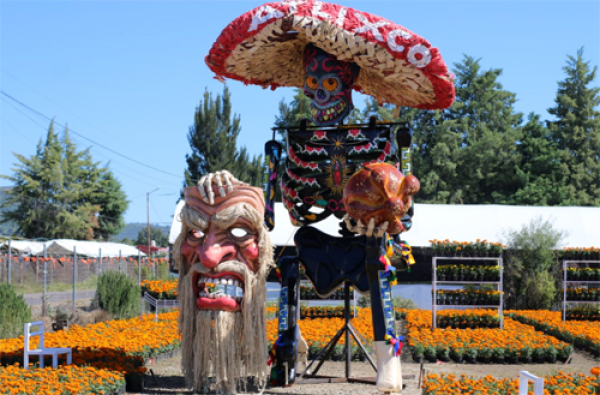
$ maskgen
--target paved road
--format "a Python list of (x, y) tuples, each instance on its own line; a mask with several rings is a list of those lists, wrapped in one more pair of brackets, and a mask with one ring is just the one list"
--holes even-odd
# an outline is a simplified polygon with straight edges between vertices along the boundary
[[(73, 291), (67, 291), (63, 292), (47, 292), (48, 300), (50, 303), (63, 301), (66, 300), (72, 300)], [(34, 293), (32, 294), (25, 294), (24, 297), (25, 301), (31, 306), (36, 305), (42, 305), (42, 293)], [(96, 290), (82, 290), (80, 291), (76, 291), (76, 300), (85, 299), (90, 299), (94, 298)]]

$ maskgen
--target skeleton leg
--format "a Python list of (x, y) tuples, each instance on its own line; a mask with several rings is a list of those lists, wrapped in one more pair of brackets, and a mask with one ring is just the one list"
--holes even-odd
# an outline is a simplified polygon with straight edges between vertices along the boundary
[(391, 330), (395, 337), (395, 324), (393, 307), (391, 301), (391, 288), (386, 278), (382, 276), (384, 268), (379, 259), (382, 249), (383, 240), (380, 238), (371, 237), (367, 239), (367, 275), (369, 280), (375, 348), (377, 356), (377, 387), (379, 391), (387, 393), (399, 393), (402, 389), (402, 379), (400, 357), (395, 355), (392, 345), (386, 343), (386, 335)]

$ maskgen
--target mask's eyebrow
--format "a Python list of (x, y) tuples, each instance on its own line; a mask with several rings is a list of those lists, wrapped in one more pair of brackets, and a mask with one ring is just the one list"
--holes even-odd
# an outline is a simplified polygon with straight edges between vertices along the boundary
[(181, 212), (180, 218), (183, 225), (189, 230), (190, 228), (204, 230), (208, 228), (209, 221), (208, 218), (201, 213), (187, 206), (184, 206)]
[(241, 204), (239, 205), (231, 206), (215, 214), (212, 218), (212, 223), (221, 229), (226, 230), (237, 224), (246, 228), (253, 233), (258, 233), (255, 225), (251, 218), (247, 218), (249, 212), (245, 204)]

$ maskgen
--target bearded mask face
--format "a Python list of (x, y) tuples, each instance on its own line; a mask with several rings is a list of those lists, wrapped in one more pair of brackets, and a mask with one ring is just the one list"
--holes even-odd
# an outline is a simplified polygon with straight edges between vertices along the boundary
[(245, 386), (248, 377), (254, 378), (259, 383), (265, 381), (268, 376), (267, 362), (266, 321), (264, 308), (266, 301), (266, 275), (273, 263), (272, 247), (263, 223), (264, 200), (261, 189), (242, 185), (235, 185), (225, 197), (217, 196), (212, 204), (205, 202), (197, 187), (186, 188), (185, 195), (186, 204), (181, 213), (182, 231), (174, 247), (175, 258), (179, 266), (180, 331), (182, 336), (182, 366), (188, 385), (198, 391), (216, 384), (216, 390), (225, 393), (235, 393)]
[(352, 87), (358, 75), (360, 68), (354, 63), (339, 61), (333, 56), (322, 50), (312, 45), (307, 45), (304, 54), (304, 62), (306, 77), (303, 90), (305, 95), (311, 99), (311, 114), (314, 123), (319, 126), (325, 126), (334, 125), (342, 122), (344, 118), (348, 116), (353, 107), (351, 95)]

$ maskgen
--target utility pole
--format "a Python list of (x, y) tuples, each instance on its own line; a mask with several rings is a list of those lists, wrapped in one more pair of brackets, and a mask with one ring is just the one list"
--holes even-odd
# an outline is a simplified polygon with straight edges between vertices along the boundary
[(148, 255), (149, 259), (151, 256), (151, 252), (150, 247), (151, 249), (150, 242), (150, 223), (149, 204), (149, 198), (150, 194), (160, 189), (161, 188), (160, 186), (154, 190), (147, 192), (147, 237)]

